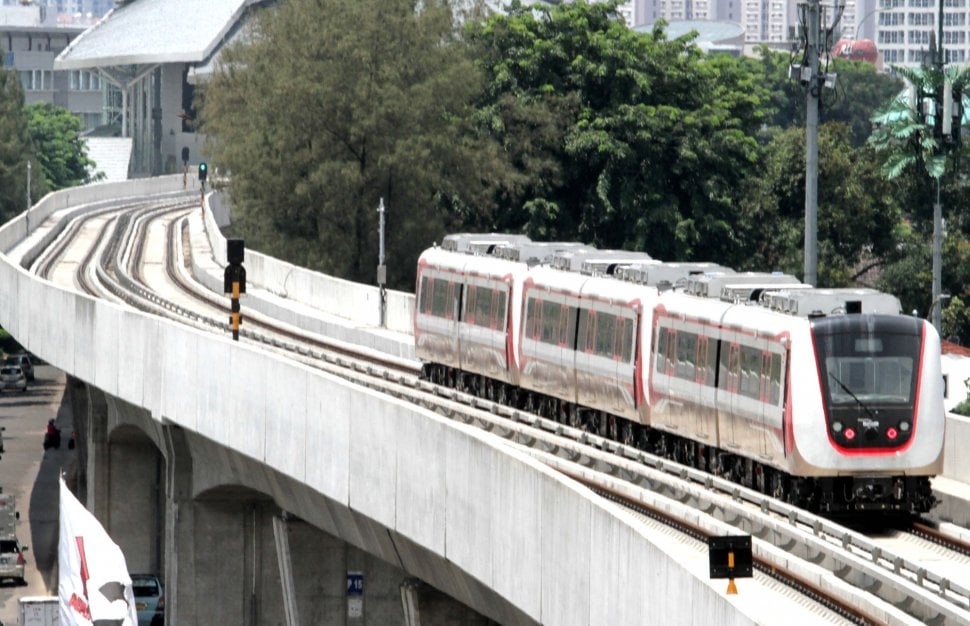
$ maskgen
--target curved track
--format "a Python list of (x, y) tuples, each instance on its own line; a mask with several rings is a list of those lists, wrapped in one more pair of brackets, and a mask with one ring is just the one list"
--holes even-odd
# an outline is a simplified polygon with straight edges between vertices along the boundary
[[(692, 529), (688, 534), (738, 532), (753, 534), (762, 569), (821, 604), (826, 612), (850, 623), (970, 623), (970, 564), (966, 550), (938, 533), (932, 541), (913, 533), (882, 532), (867, 536), (731, 483), (580, 430), (419, 379), (420, 364), (378, 355), (247, 312), (241, 339), (360, 384), (395, 396), (505, 438), (624, 507)], [(107, 204), (69, 219), (51, 246), (39, 253), (30, 270), (57, 284), (213, 332), (228, 334), (229, 298), (210, 291), (190, 276), (190, 244), (189, 215), (199, 207), (197, 195), (175, 196)]]

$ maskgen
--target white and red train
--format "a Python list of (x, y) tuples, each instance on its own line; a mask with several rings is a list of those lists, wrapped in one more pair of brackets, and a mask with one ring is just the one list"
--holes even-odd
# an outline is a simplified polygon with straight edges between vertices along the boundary
[(837, 514), (876, 511), (909, 514), (927, 512), (935, 502), (928, 479), (941, 471), (945, 420), (939, 337), (927, 320), (901, 315), (897, 298), (869, 289), (816, 289), (780, 274), (742, 273), (707, 263), (663, 263), (642, 253), (603, 251), (572, 243), (535, 243), (522, 236), (461, 234), (447, 236), (441, 246), (425, 250), (418, 262), (414, 327), (416, 351), (428, 378), (581, 427), (735, 480), (813, 510)]

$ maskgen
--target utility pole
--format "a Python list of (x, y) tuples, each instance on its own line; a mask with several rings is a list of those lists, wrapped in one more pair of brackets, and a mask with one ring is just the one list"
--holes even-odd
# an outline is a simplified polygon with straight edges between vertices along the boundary
[(379, 214), (379, 255), (377, 273), (377, 282), (379, 286), (379, 313), (380, 327), (386, 327), (386, 276), (385, 253), (385, 206), (382, 196), (377, 210)]
[(806, 88), (806, 152), (805, 213), (804, 258), (804, 282), (816, 287), (818, 258), (817, 247), (817, 212), (819, 99), (823, 87), (834, 88), (836, 75), (822, 72), (819, 66), (820, 50), (824, 48), (826, 54), (831, 49), (833, 33), (841, 18), (844, 7), (844, 0), (838, 0), (834, 7), (834, 17), (831, 27), (822, 28), (823, 11), (820, 0), (809, 0), (798, 5), (800, 22), (800, 32), (804, 51), (802, 64), (790, 66), (790, 78), (797, 78)]
[[(934, 56), (931, 44), (931, 54), (942, 84), (935, 89), (934, 100), (936, 104), (934, 130), (940, 151), (944, 151), (943, 120), (945, 105), (944, 88), (946, 81), (944, 70), (943, 25), (943, 8), (944, 0), (939, 0), (938, 17), (937, 44)], [(942, 291), (942, 242), (943, 238), (941, 188), (941, 175), (936, 177), (936, 201), (933, 206), (932, 295), (931, 302), (935, 303), (939, 302)], [(939, 306), (931, 307), (931, 321), (938, 333), (942, 334), (941, 324), (942, 302)]]
[[(806, 113), (806, 172), (805, 205), (804, 262), (804, 282), (817, 287), (817, 195), (818, 161), (818, 114), (820, 90), (816, 80), (811, 79), (807, 90)], [(821, 25), (821, 12), (819, 0), (810, 0), (806, 6), (806, 17), (807, 39), (806, 52), (808, 64), (813, 77), (818, 72), (819, 62), (818, 48)]]
[(27, 182), (26, 201), (25, 220), (26, 232), (28, 235), (30, 231), (29, 216), (29, 211), (31, 207), (31, 169), (32, 167), (30, 159), (27, 162)]

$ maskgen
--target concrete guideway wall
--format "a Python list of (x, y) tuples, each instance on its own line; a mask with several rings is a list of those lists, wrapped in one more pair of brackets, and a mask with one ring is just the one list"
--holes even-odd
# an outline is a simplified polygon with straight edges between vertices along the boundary
[[(247, 282), (252, 281), (271, 292), (337, 316), (347, 318), (347, 313), (352, 312), (355, 323), (362, 326), (379, 327), (379, 287), (356, 283), (309, 270), (247, 249), (244, 264), (247, 270)], [(221, 266), (226, 264), (226, 239), (219, 228), (230, 223), (229, 211), (222, 194), (214, 193), (207, 196), (207, 202), (210, 210), (206, 212), (206, 232), (216, 260)], [(386, 326), (388, 330), (401, 333), (411, 333), (414, 307), (414, 294), (387, 290)]]
[[(0, 324), (56, 367), (124, 401), (147, 410), (154, 419), (172, 423), (263, 464), (447, 561), (468, 579), (425, 572), (431, 583), (487, 615), (491, 611), (467, 591), (479, 580), (532, 620), (548, 624), (639, 623), (644, 615), (664, 615), (666, 623), (750, 624), (754, 622), (704, 580), (694, 577), (638, 531), (634, 520), (538, 463), (510, 449), (495, 438), (246, 345), (57, 287), (28, 273), (4, 255), (0, 257)], [(90, 198), (161, 193), (182, 185), (179, 178), (141, 180), (85, 191)], [(22, 215), (0, 228), (0, 247), (7, 250), (25, 231)], [(406, 549), (400, 556), (404, 565), (428, 570), (412, 563)], [(67, 205), (64, 198), (47, 204), (51, 211)]]

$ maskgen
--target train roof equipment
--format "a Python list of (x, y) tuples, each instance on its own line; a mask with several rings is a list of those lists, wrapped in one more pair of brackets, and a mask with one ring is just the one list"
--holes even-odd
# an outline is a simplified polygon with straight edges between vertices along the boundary
[(596, 250), (588, 245), (575, 242), (542, 242), (524, 241), (497, 245), (492, 252), (495, 257), (517, 262), (523, 262), (529, 265), (546, 264), (550, 263), (556, 254), (569, 251), (590, 250)]
[(762, 292), (766, 290), (795, 289), (807, 287), (794, 276), (780, 273), (746, 272), (738, 273), (711, 272), (687, 277), (686, 290), (689, 294), (702, 297), (717, 298), (731, 302), (758, 301)]
[(495, 233), (480, 234), (470, 233), (459, 233), (444, 236), (441, 246), (443, 250), (476, 255), (490, 254), (496, 246), (531, 242), (527, 236)]
[(619, 250), (602, 250), (589, 247), (573, 250), (567, 250), (556, 254), (550, 264), (555, 268), (563, 271), (574, 272), (592, 276), (613, 275), (616, 268), (637, 263), (658, 263), (649, 254), (642, 252)]
[(714, 273), (727, 274), (734, 274), (733, 269), (710, 262), (662, 262), (658, 263), (636, 264), (617, 268), (614, 275), (618, 279), (637, 284), (652, 286), (662, 290), (678, 287), (684, 287), (688, 278), (693, 275)]
[(801, 317), (815, 317), (845, 314), (876, 314), (897, 315), (901, 313), (901, 305), (899, 299), (893, 295), (866, 288), (812, 288), (801, 290), (783, 290), (763, 293), (761, 297), (761, 304), (773, 310)]

